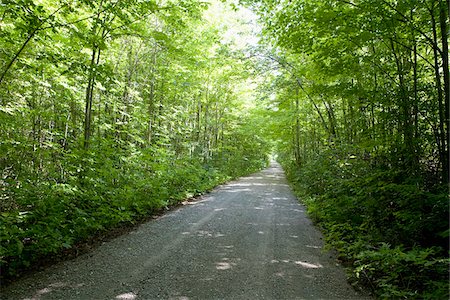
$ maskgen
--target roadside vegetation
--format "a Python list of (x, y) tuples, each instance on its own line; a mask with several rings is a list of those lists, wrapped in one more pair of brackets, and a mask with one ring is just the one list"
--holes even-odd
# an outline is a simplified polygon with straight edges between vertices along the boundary
[(353, 282), (365, 285), (380, 299), (447, 299), (449, 294), (449, 104), (448, 1), (437, 0), (425, 1), (320, 1), (301, 0), (297, 1), (248, 1), (260, 13), (266, 45), (260, 48), (260, 56), (265, 57), (266, 65), (261, 65), (261, 71), (273, 76), (261, 91), (261, 110), (266, 116), (267, 129), (277, 143), (277, 151), (291, 183), (302, 201), (306, 203), (310, 216), (323, 230), (329, 247), (337, 248), (340, 257), (348, 267)]
[(246, 85), (250, 75), (245, 63), (231, 58), (231, 51), (238, 51), (231, 41), (222, 41), (226, 27), (219, 21), (204, 16), (207, 5), (200, 1), (113, 1), (7, 1), (0, 6), (1, 26), (0, 45), (0, 171), (0, 261), (2, 278), (12, 278), (41, 259), (71, 248), (91, 237), (115, 227), (130, 224), (179, 201), (202, 193), (227, 180), (258, 170), (267, 164), (268, 145), (253, 126)]

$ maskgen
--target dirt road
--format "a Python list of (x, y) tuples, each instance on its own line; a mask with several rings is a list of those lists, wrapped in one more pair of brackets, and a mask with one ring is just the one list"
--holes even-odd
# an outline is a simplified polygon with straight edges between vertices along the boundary
[(322, 251), (323, 244), (321, 235), (306, 216), (304, 207), (299, 204), (289, 188), (279, 165), (273, 163), (268, 169), (222, 186), (195, 202), (190, 203), (163, 216), (140, 226), (137, 230), (106, 243), (95, 250), (76, 259), (58, 264), (19, 281), (2, 290), (1, 299), (199, 299), (367, 299), (354, 291), (346, 281), (343, 269), (337, 265), (331, 254)]

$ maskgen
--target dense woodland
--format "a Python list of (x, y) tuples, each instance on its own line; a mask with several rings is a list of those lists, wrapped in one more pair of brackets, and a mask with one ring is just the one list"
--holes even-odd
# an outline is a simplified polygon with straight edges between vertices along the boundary
[[(295, 191), (325, 235), (329, 246), (338, 250), (340, 258), (348, 267), (352, 281), (369, 289), (380, 298), (448, 299), (449, 246), (449, 55), (448, 50), (449, 0), (370, 0), (292, 1), (258, 0), (207, 2), (192, 0), (98, 0), (7, 0), (0, 5), (0, 189), (0, 260), (3, 278), (12, 278), (44, 257), (60, 254), (97, 234), (125, 224), (131, 224), (182, 200), (202, 193), (223, 182), (265, 168), (270, 153), (275, 154), (283, 165)], [(243, 9), (253, 11), (258, 17), (258, 27), (250, 13), (240, 14)], [(260, 43), (250, 43), (249, 34), (260, 35)], [(232, 29), (237, 31), (237, 38), (229, 38)]]

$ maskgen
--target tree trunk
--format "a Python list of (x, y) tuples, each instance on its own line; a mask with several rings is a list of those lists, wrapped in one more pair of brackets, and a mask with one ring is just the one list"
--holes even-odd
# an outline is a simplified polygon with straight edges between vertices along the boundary
[(441, 0), (439, 2), (439, 16), (441, 33), (442, 49), (442, 64), (444, 84), (443, 96), (444, 98), (444, 105), (445, 109), (444, 114), (444, 136), (445, 140), (443, 142), (443, 156), (444, 160), (442, 161), (443, 167), (442, 174), (443, 182), (448, 183), (450, 178), (449, 173), (449, 148), (450, 138), (449, 134), (450, 120), (449, 116), (450, 112), (450, 107), (449, 102), (450, 102), (449, 61), (448, 36), (448, 21), (450, 5), (449, 1), (445, 2)]
[(394, 56), (397, 69), (397, 73), (399, 82), (399, 89), (401, 108), (401, 130), (403, 134), (403, 142), (406, 150), (402, 154), (405, 160), (406, 165), (411, 168), (413, 167), (413, 162), (417, 154), (414, 147), (413, 142), (413, 131), (411, 125), (411, 118), (409, 101), (409, 97), (406, 85), (405, 72), (405, 64), (401, 61), (402, 53), (398, 54), (393, 39), (390, 39), (391, 47), (392, 52)]
[(445, 115), (449, 113), (444, 112), (443, 94), (442, 87), (440, 69), (439, 59), (439, 55), (437, 43), (437, 36), (436, 21), (433, 12), (431, 12), (431, 16), (433, 36), (433, 45), (434, 67), (436, 86), (438, 99), (439, 117), (439, 137), (436, 139), (440, 142), (438, 144), (439, 156), (440, 164), (442, 172), (442, 182), (448, 182), (448, 158), (446, 155), (446, 146), (445, 121)]
[(155, 92), (155, 83), (156, 77), (155, 73), (156, 67), (156, 61), (157, 55), (156, 46), (155, 46), (152, 58), (152, 66), (150, 72), (151, 79), (150, 80), (150, 90), (148, 104), (148, 119), (147, 138), (146, 138), (148, 146), (150, 146), (152, 142), (153, 126), (153, 121), (152, 123), (153, 117), (154, 104)]
[(299, 117), (300, 119), (299, 113), (300, 115), (299, 108), (299, 90), (297, 86), (296, 90), (295, 101), (295, 149), (294, 154), (295, 152), (295, 157), (296, 165), (299, 166), (301, 165), (300, 148), (300, 122)]
[[(15, 62), (19, 57), (25, 48), (28, 44), (36, 35), (38, 31), (42, 30), (42, 26), (50, 20), (67, 4), (64, 3), (52, 13), (43, 19), (41, 21), (31, 32), (27, 37), (27, 38), (19, 49), (8, 63), (4, 69), (0, 76), (0, 85), (1, 85), (6, 75), (11, 68)], [(52, 28), (54, 29), (54, 27), (49, 27), (49, 29)]]
[(92, 111), (93, 95), (95, 83), (96, 69), (97, 64), (98, 66), (100, 55), (100, 51), (98, 47), (94, 46), (92, 52), (90, 67), (88, 84), (86, 89), (85, 106), (85, 111), (84, 134), (84, 148), (87, 149), (89, 148), (90, 139), (92, 131), (91, 125), (92, 119)]

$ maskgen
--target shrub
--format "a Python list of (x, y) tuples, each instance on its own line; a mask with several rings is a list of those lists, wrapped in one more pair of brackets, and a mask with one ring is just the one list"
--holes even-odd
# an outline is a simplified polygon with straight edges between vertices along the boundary
[(444, 283), (448, 281), (448, 275), (449, 260), (438, 256), (442, 253), (442, 249), (430, 248), (415, 248), (408, 251), (399, 246), (393, 247), (383, 242), (380, 247), (375, 250), (364, 251), (359, 253), (355, 262), (355, 276), (368, 285), (377, 288), (373, 291), (381, 298), (386, 299), (398, 298), (411, 299), (449, 299), (448, 285)]
[(415, 174), (413, 179), (405, 171), (376, 164), (371, 161), (343, 154), (340, 150), (329, 149), (317, 155), (315, 159), (304, 162), (300, 168), (288, 160), (282, 161), (290, 182), (299, 198), (303, 200), (312, 219), (322, 228), (328, 247), (332, 247), (339, 251), (339, 257), (349, 265), (357, 281), (370, 287), (376, 295), (383, 299), (402, 298), (448, 299), (449, 278), (448, 243), (449, 210), (447, 189), (443, 187), (429, 187)]

